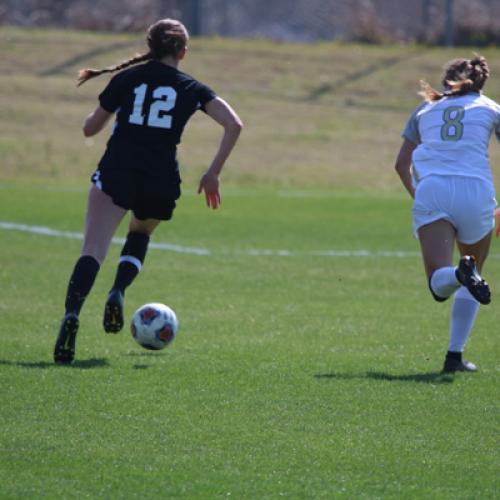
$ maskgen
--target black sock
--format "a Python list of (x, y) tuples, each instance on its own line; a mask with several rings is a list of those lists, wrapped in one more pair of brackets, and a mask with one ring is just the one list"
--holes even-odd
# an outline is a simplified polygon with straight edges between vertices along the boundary
[(112, 289), (124, 293), (125, 289), (131, 284), (138, 274), (144, 262), (149, 242), (149, 236), (145, 234), (136, 232), (130, 232), (127, 236), (126, 241), (122, 250), (114, 283)]
[(462, 354), (463, 353), (459, 352), (448, 351), (446, 357), (448, 359), (454, 359), (458, 361), (462, 361)]
[(66, 314), (71, 313), (79, 314), (85, 300), (92, 287), (99, 270), (100, 266), (96, 259), (91, 256), (81, 256), (75, 265), (73, 272), (69, 281), (68, 286), (65, 304)]

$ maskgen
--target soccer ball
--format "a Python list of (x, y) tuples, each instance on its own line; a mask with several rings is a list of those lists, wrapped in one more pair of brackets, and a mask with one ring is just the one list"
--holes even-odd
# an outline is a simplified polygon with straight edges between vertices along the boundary
[(160, 303), (149, 303), (142, 306), (133, 314), (131, 325), (131, 332), (133, 337), (139, 345), (147, 349), (154, 350), (161, 350), (174, 340), (178, 329), (178, 321), (175, 313), (172, 309), (165, 305)]

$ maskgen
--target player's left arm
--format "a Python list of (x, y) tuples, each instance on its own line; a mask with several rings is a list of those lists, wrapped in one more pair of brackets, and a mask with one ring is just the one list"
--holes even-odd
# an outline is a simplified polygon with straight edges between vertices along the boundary
[[(496, 237), (500, 237), (500, 207), (497, 207), (495, 211), (496, 231), (495, 230)], [(500, 142), (500, 106), (499, 106), (497, 111), (499, 111), (497, 115), (498, 119), (495, 129), (495, 134), (498, 141)]]
[(83, 132), (86, 137), (90, 137), (100, 132), (105, 126), (113, 115), (114, 114), (107, 111), (99, 105), (86, 119), (83, 128)]
[(413, 199), (415, 196), (415, 190), (413, 186), (411, 173), (412, 155), (413, 152), (418, 145), (406, 138), (404, 139), (396, 160), (395, 169), (399, 176), (404, 186)]
[(207, 206), (216, 209), (220, 204), (219, 182), (218, 178), (226, 160), (230, 154), (236, 143), (243, 127), (243, 123), (237, 114), (228, 103), (219, 97), (215, 97), (205, 105), (205, 111), (210, 117), (224, 128), (223, 136), (218, 149), (208, 169), (202, 177), (199, 184), (198, 193), (205, 192)]

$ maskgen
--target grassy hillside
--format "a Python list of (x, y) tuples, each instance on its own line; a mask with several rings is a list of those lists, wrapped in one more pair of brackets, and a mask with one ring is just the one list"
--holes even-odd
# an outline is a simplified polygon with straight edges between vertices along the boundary
[[(196, 39), (191, 42), (188, 56), (181, 68), (211, 86), (235, 107), (245, 122), (246, 130), (223, 179), (232, 184), (352, 187), (366, 189), (400, 189), (392, 169), (395, 155), (400, 143), (400, 133), (409, 114), (418, 103), (418, 82), (422, 77), (438, 86), (442, 63), (453, 57), (471, 55), (471, 49), (432, 49), (423, 47), (391, 46), (378, 47), (324, 43), (308, 45), (236, 40)], [(144, 37), (60, 31), (23, 31), (4, 27), (0, 31), (2, 54), (0, 62), (0, 152), (2, 156), (1, 180), (17, 180), (74, 183), (87, 178), (101, 154), (107, 134), (85, 141), (80, 131), (83, 119), (95, 106), (98, 94), (109, 78), (105, 75), (76, 89), (75, 79), (78, 69), (85, 66), (98, 67), (112, 65), (144, 49)], [(214, 151), (220, 132), (216, 126), (207, 126), (207, 118), (199, 113), (188, 126), (180, 152), (185, 180), (194, 182)], [(492, 98), (500, 99), (500, 60), (498, 48), (481, 51), (490, 61), (493, 77), (488, 90)], [(496, 170), (500, 171), (499, 153), (497, 148), (492, 152)]]

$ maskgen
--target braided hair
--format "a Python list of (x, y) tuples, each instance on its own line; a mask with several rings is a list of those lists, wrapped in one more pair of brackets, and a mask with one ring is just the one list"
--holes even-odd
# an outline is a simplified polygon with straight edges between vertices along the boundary
[(438, 91), (424, 81), (420, 81), (422, 89), (420, 93), (424, 98), (428, 102), (436, 101), (446, 96), (456, 96), (463, 95), (469, 92), (480, 92), (484, 86), (490, 74), (488, 64), (485, 58), (476, 54), (474, 58), (470, 59), (465, 59), (461, 58), (452, 60), (445, 65), (442, 83), (444, 89), (443, 93)]
[(177, 59), (182, 50), (186, 48), (189, 37), (188, 31), (182, 23), (176, 20), (167, 18), (158, 21), (149, 27), (147, 31), (147, 43), (149, 50), (145, 53), (137, 55), (114, 66), (101, 69), (83, 69), (79, 72), (77, 85), (80, 86), (88, 80), (104, 73), (108, 73), (118, 71), (133, 65), (149, 60), (159, 60), (166, 56), (171, 56)]

